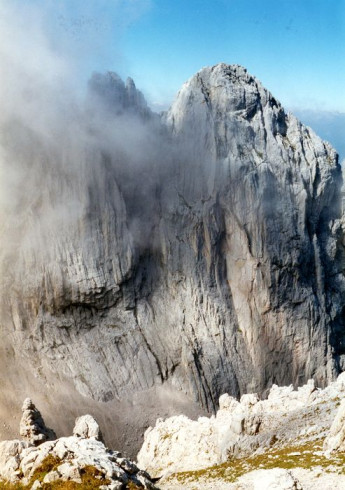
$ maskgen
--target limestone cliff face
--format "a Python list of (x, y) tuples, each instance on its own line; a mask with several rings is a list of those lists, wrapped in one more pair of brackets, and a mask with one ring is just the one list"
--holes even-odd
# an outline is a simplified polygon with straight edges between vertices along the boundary
[[(219, 65), (201, 71), (183, 86), (166, 119), (176, 137), (189, 142), (194, 164), (193, 171), (186, 165), (179, 169), (182, 192), (189, 204), (192, 216), (198, 215), (199, 235), (197, 239), (199, 256), (193, 269), (200, 282), (209, 279), (208, 292), (213, 291), (218, 297), (222, 286), (225, 293), (220, 302), (233, 317), (224, 319), (228, 362), (242, 357), (244, 365), (235, 368), (239, 389), (243, 392), (243, 384), (253, 383), (249, 388), (261, 390), (274, 381), (298, 383), (314, 374), (320, 382), (331, 376), (334, 365), (331, 349), (332, 327), (341, 329), (337, 311), (336, 283), (340, 277), (335, 255), (336, 245), (332, 233), (335, 218), (339, 217), (339, 169), (335, 152), (309, 129), (300, 124), (293, 115), (285, 113), (282, 107), (260, 83), (240, 66)], [(206, 319), (209, 333), (221, 313)], [(204, 273), (200, 273), (200, 265), (205, 263)], [(216, 267), (222, 262), (221, 274)], [(212, 274), (216, 280), (212, 286)]]
[[(341, 369), (343, 349), (341, 239), (339, 222), (341, 174), (335, 151), (281, 107), (271, 94), (242, 67), (222, 64), (201, 70), (184, 85), (161, 123), (150, 111), (131, 80), (125, 85), (114, 76), (94, 76), (90, 84), (94, 97), (106, 100), (101, 110), (89, 110), (82, 150), (75, 142), (77, 119), (59, 143), (31, 145), (38, 137), (23, 130), (21, 141), (29, 141), (16, 160), (23, 166), (21, 200), (17, 200), (16, 223), (3, 216), (2, 228), (3, 244), (1, 254), (1, 317), (8, 362), (21, 363), (49, 384), (59, 377), (70, 382), (78, 393), (100, 402), (126, 398), (164, 384), (185, 394), (206, 409), (214, 409), (220, 393), (238, 394), (251, 391), (262, 391), (274, 384), (302, 383), (312, 376), (322, 384)], [(13, 135), (2, 139), (5, 157), (13, 147)], [(106, 120), (101, 145), (93, 143), (100, 131), (99, 119)]]

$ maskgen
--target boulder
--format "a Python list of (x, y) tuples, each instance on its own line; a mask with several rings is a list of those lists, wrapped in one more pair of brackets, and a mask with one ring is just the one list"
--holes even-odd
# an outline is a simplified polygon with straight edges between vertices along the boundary
[(103, 441), (103, 437), (99, 426), (94, 418), (90, 415), (83, 415), (85, 416), (78, 417), (75, 422), (75, 426), (73, 430), (73, 435), (77, 437), (85, 438), (86, 439), (93, 438), (100, 441)]
[(24, 449), (28, 447), (28, 443), (23, 441), (15, 440), (10, 441), (4, 441), (0, 442), (0, 478), (5, 480), (12, 481), (16, 480), (19, 470), (21, 455)]
[(219, 446), (218, 435), (214, 425), (214, 418), (209, 419), (204, 417), (200, 418), (196, 421), (191, 420), (185, 416), (175, 416), (165, 420), (158, 420), (154, 428), (150, 428), (145, 432), (144, 443), (138, 454), (137, 459), (139, 466), (146, 469), (153, 477), (159, 477), (168, 472), (196, 470), (200, 468), (215, 465), (221, 462), (221, 450)]
[(291, 471), (279, 468), (276, 468), (268, 470), (258, 470), (251, 472), (238, 480), (238, 490), (303, 490), (300, 483)]
[(152, 482), (148, 474), (143, 474), (133, 461), (117, 458), (113, 452), (106, 448), (102, 442), (93, 438), (84, 438), (72, 436), (58, 439), (53, 442), (46, 442), (37, 447), (32, 447), (22, 453), (20, 467), (23, 477), (22, 481), (25, 485), (30, 481), (35, 480), (35, 475), (39, 475), (40, 468), (44, 467), (49, 462), (50, 466), (47, 471), (42, 482), (46, 484), (58, 481), (73, 481), (82, 485), (85, 472), (90, 471), (100, 485), (104, 484), (104, 488), (122, 488), (127, 484), (136, 484), (140, 481), (143, 488), (152, 489), (156, 488)]
[(338, 411), (330, 429), (329, 435), (325, 438), (323, 449), (327, 452), (332, 452), (336, 451), (341, 452), (345, 452), (345, 399), (343, 399), (339, 407)]
[(340, 391), (344, 391), (345, 389), (345, 372), (342, 372), (337, 378), (335, 384)]
[(233, 411), (239, 406), (239, 402), (234, 398), (228, 394), (225, 393), (220, 396), (219, 401), (219, 410), (224, 410), (228, 412), (232, 412)]
[(241, 405), (247, 410), (251, 409), (255, 405), (259, 402), (259, 398), (257, 394), (256, 393), (252, 394), (243, 394), (240, 400)]

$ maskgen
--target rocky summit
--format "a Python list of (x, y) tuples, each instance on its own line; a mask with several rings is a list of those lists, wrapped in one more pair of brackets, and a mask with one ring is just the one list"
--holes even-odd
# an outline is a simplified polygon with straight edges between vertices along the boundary
[[(221, 64), (203, 69), (184, 84), (171, 108), (160, 117), (152, 113), (131, 79), (125, 84), (114, 74), (92, 76), (86, 106), (51, 127), (38, 127), (39, 116), (29, 123), (1, 120), (1, 156), (7, 177), (1, 208), (0, 270), (1, 374), (0, 418), (5, 422), (0, 437), (10, 437), (17, 422), (14, 408), (28, 395), (36, 398), (60, 435), (72, 430), (66, 421), (90, 410), (99, 418), (106, 441), (121, 446), (132, 454), (139, 447), (144, 429), (158, 417), (184, 413), (192, 417), (218, 409), (218, 397), (224, 393), (237, 397), (249, 392), (265, 393), (275, 384), (300, 386), (312, 377), (319, 386), (327, 385), (344, 367), (344, 242), (341, 215), (341, 171), (335, 150), (281, 107), (280, 103), (242, 66)], [(257, 422), (251, 421), (248, 427), (253, 431)]]

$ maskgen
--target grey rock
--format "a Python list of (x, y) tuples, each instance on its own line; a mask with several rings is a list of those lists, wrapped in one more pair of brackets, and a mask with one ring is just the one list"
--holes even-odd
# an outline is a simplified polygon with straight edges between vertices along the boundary
[[(102, 483), (107, 482), (106, 488), (121, 488), (127, 485), (134, 485), (138, 484), (140, 488), (156, 489), (148, 473), (144, 472), (130, 459), (117, 457), (117, 452), (109, 450), (101, 440), (97, 439), (99, 435), (99, 428), (97, 423), (89, 414), (78, 419), (74, 431), (74, 435), (70, 437), (62, 437), (53, 441), (40, 441), (40, 445), (30, 445), (25, 441), (5, 441), (0, 443), (0, 484), (2, 480), (28, 485), (47, 458), (54, 460), (54, 466), (49, 471), (34, 482), (33, 488), (41, 488), (41, 484), (50, 484), (57, 481), (73, 481), (82, 485), (85, 468), (93, 467), (97, 472), (96, 478), (99, 479), (99, 487)], [(39, 412), (30, 400), (26, 399), (23, 406), (24, 412), (29, 411)]]
[(325, 439), (323, 449), (328, 452), (345, 452), (345, 399), (343, 399), (340, 405), (331, 427), (329, 433)]
[(127, 473), (132, 474), (138, 473), (139, 469), (135, 464), (128, 459), (126, 458), (117, 458), (116, 462), (117, 462), (118, 465), (127, 472)]
[[(122, 461), (116, 462), (111, 458), (109, 452), (102, 442), (95, 439), (87, 439), (73, 436), (59, 439), (53, 443), (49, 442), (42, 443), (38, 448), (32, 448), (29, 454), (30, 458), (30, 463), (25, 450), (22, 452), (20, 460), (20, 467), (22, 475), (20, 481), (25, 482), (29, 481), (32, 477), (36, 469), (40, 466), (47, 456), (50, 456), (61, 460), (61, 464), (54, 470), (47, 473), (44, 478), (43, 483), (50, 483), (59, 480), (66, 481), (68, 480), (80, 483), (82, 478), (83, 469), (90, 466), (96, 468), (100, 474), (100, 486), (104, 479), (110, 480), (110, 484), (118, 485), (120, 482), (122, 485), (131, 481), (136, 482), (139, 477), (139, 470), (134, 463), (129, 460), (126, 466), (130, 467), (130, 473), (120, 467)], [(156, 488), (148, 478), (145, 488)]]
[(276, 468), (269, 470), (257, 470), (239, 479), (237, 489), (242, 490), (248, 489), (255, 490), (303, 490), (302, 486), (294, 474), (288, 470), (280, 468)]
[(85, 416), (78, 417), (75, 422), (75, 426), (73, 430), (73, 436), (89, 439), (87, 438), (93, 438), (100, 441), (103, 441), (103, 439), (99, 426), (94, 418), (90, 415), (83, 415)]
[(244, 425), (244, 433), (250, 436), (253, 436), (258, 434), (260, 427), (261, 423), (261, 419), (259, 415), (251, 415), (253, 416), (246, 417)]
[(244, 428), (245, 418), (244, 414), (237, 414), (233, 416), (232, 420), (231, 429), (233, 433), (239, 435), (243, 433), (244, 433)]
[[(196, 421), (181, 415), (157, 421), (156, 426), (146, 431), (144, 443), (137, 457), (139, 466), (147, 469), (151, 476), (167, 478), (169, 474), (189, 471), (193, 472), (205, 468), (212, 468), (223, 463), (228, 463), (231, 472), (230, 458), (239, 458), (243, 461), (250, 456), (266, 453), (272, 458), (271, 451), (291, 448), (289, 452), (296, 452), (296, 446), (300, 447), (301, 453), (305, 451), (305, 446), (325, 439), (324, 448), (329, 454), (335, 451), (334, 460), (336, 460), (336, 451), (345, 451), (345, 420), (344, 399), (338, 411), (339, 399), (344, 396), (343, 375), (324, 389), (314, 389), (314, 398), (306, 397), (305, 393), (314, 387), (311, 381), (300, 389), (292, 390), (287, 387), (275, 387), (268, 398), (249, 405), (248, 400), (256, 397), (243, 396), (234, 410), (232, 404), (221, 408), (216, 415), (209, 418), (201, 417)], [(282, 456), (276, 454), (277, 464)]]
[(59, 479), (64, 480), (71, 480), (82, 483), (81, 482), (80, 475), (80, 468), (78, 468), (78, 466), (70, 464), (69, 461), (58, 466), (57, 471), (59, 475)]
[(94, 73), (91, 78), (88, 85), (89, 91), (89, 102), (94, 110), (99, 108), (100, 103), (103, 110), (116, 116), (132, 114), (133, 115), (138, 115), (143, 119), (155, 117), (151, 111), (143, 95), (136, 87), (132, 78), (128, 77), (125, 84), (115, 72), (109, 72), (105, 74)]
[(139, 472), (136, 476), (138, 481), (139, 481), (143, 488), (150, 490), (154, 490), (158, 488), (152, 483), (152, 481), (147, 478), (143, 472)]
[[(29, 178), (16, 181), (19, 199), (5, 210), (1, 235), (0, 308), (6, 348), (17, 353), (20, 345), (20, 361), (50, 384), (62, 379), (73, 392), (97, 401), (100, 415), (107, 413), (107, 402), (126, 399), (166, 384), (206, 410), (215, 410), (222, 392), (235, 396), (248, 392), (262, 393), (275, 383), (301, 385), (312, 377), (323, 386), (345, 367), (343, 297), (345, 260), (340, 209), (341, 172), (336, 152), (283, 108), (261, 83), (240, 66), (221, 64), (203, 69), (184, 84), (172, 106), (159, 124), (130, 80), (126, 86), (115, 74), (95, 75), (90, 83), (91, 108), (87, 117), (71, 126), (54, 145), (21, 127), (1, 140), (4, 152)], [(9, 361), (16, 367), (17, 357)]]
[(46, 426), (40, 412), (39, 411), (31, 400), (32, 399), (27, 398), (24, 402), (22, 408), (22, 417), (20, 423), (20, 436), (25, 440), (34, 445), (38, 445), (46, 441), (55, 440), (56, 436), (55, 432), (51, 429), (46, 427)]
[(21, 455), (24, 449), (28, 448), (28, 443), (23, 441), (15, 440), (11, 441), (4, 441), (0, 442), (0, 478), (8, 481), (12, 481), (16, 479), (16, 475), (19, 473), (19, 469), (20, 465)]
[(122, 490), (123, 488), (123, 484), (120, 482), (116, 482), (109, 485), (103, 485), (99, 487), (100, 489), (101, 490)]

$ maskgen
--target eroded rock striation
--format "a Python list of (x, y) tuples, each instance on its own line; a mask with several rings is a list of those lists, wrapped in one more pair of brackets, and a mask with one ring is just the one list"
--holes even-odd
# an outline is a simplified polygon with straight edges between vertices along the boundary
[(339, 221), (341, 174), (335, 151), (284, 109), (259, 81), (240, 66), (222, 64), (203, 69), (184, 84), (170, 110), (160, 120), (152, 113), (130, 79), (126, 86), (116, 75), (95, 75), (90, 82), (87, 112), (60, 123), (56, 131), (7, 123), (1, 137), (3, 165), (11, 163), (11, 198), (1, 209), (1, 327), (4, 332), (3, 356), (9, 365), (26, 367), (34, 390), (38, 380), (53, 390), (57, 381), (67, 383), (71, 408), (83, 396), (97, 401), (100, 414), (108, 412), (103, 402), (127, 399), (156, 387), (168, 386), (172, 393), (182, 393), (193, 403), (209, 411), (217, 408), (219, 396), (226, 391), (234, 396), (253, 391), (261, 393), (275, 383), (300, 385), (312, 377), (322, 386), (343, 368), (344, 353), (343, 276), (342, 228)]

